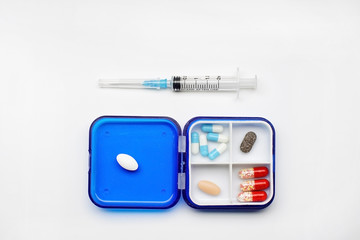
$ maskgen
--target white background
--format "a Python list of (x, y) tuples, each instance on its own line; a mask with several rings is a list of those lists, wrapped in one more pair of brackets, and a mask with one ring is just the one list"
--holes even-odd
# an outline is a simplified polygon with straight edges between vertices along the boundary
[[(90, 1), (14, 1), (0, 1), (0, 239), (152, 239), (183, 239), (192, 237), (210, 239), (360, 239), (360, 135), (359, 85), (360, 70), (360, 1), (354, 1), (166, 1), (112, 0)], [(204, 212), (192, 209), (181, 200), (173, 209), (161, 211), (111, 211), (100, 209), (92, 204), (87, 195), (88, 145), (88, 130), (92, 121), (102, 115), (157, 115), (174, 117), (183, 127), (190, 118), (201, 115), (222, 116), (263, 116), (273, 122), (277, 132), (276, 196), (272, 205), (265, 210), (253, 213), (225, 212)], [(98, 89), (97, 78), (166, 76), (181, 74), (233, 74), (238, 65), (243, 72), (258, 74), (258, 89), (254, 91), (242, 91), (238, 101), (232, 93), (174, 93), (169, 91)]]

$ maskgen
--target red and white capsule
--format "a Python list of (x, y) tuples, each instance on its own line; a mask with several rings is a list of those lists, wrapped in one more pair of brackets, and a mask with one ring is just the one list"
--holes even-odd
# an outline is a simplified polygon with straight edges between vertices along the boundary
[(246, 181), (240, 184), (240, 186), (241, 190), (245, 192), (250, 191), (259, 190), (263, 190), (269, 187), (269, 181), (265, 179), (257, 179), (259, 180), (254, 180)]
[(269, 172), (267, 168), (265, 167), (255, 167), (253, 168), (241, 169), (239, 172), (239, 177), (243, 179), (258, 178), (264, 177), (268, 175)]
[(254, 191), (252, 192), (241, 192), (237, 197), (238, 201), (243, 202), (261, 202), (266, 200), (267, 199), (267, 195), (266, 192), (262, 191)]

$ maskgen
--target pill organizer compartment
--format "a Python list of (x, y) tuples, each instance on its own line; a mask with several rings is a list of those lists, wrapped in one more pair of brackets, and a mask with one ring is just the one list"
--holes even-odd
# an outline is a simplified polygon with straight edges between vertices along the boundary
[[(267, 122), (261, 121), (244, 121), (240, 122), (232, 122), (232, 142), (234, 147), (232, 149), (232, 162), (237, 163), (270, 163), (272, 160), (272, 131), (271, 127)], [(254, 132), (257, 137), (255, 142), (250, 152), (245, 153), (240, 150), (240, 146), (246, 134), (251, 131)]]
[[(213, 161), (207, 157), (203, 157), (200, 153), (195, 155), (191, 153), (191, 138), (188, 139), (189, 148), (187, 151), (187, 173), (188, 189), (185, 190), (185, 198), (190, 205), (196, 208), (206, 208), (208, 207), (254, 209), (261, 208), (268, 206), (273, 199), (274, 195), (274, 135), (273, 128), (267, 120), (260, 118), (219, 118), (209, 119), (200, 117), (194, 119), (188, 124), (187, 135), (195, 131), (200, 134), (204, 134), (201, 130), (201, 126), (205, 124), (220, 124), (224, 126), (224, 130), (221, 134), (227, 135), (229, 138), (226, 151)], [(258, 179), (267, 179), (270, 184), (269, 188), (264, 190), (267, 194), (266, 200), (262, 202), (238, 202), (237, 197), (241, 191), (240, 186), (241, 182)], [(266, 177), (253, 179), (241, 179), (238, 174), (240, 169), (257, 167), (261, 166), (268, 167), (269, 173)], [(200, 190), (197, 185), (200, 180), (207, 180), (213, 182), (221, 188), (221, 193), (217, 196), (208, 195)], [(250, 152), (244, 153), (239, 149), (245, 135), (250, 131), (256, 132), (257, 138)], [(220, 143), (215, 143), (208, 141), (209, 147), (209, 152)]]
[[(228, 164), (206, 165), (198, 165), (194, 164), (190, 169), (189, 173), (192, 177), (191, 178), (191, 184), (189, 187), (190, 197), (196, 202), (203, 205), (222, 205), (227, 204), (230, 194), (229, 189), (230, 191), (229, 180), (230, 177)], [(210, 195), (203, 192), (198, 188), (197, 184), (203, 180), (211, 181), (216, 184), (221, 190), (220, 194), (216, 196)]]
[[(231, 199), (232, 204), (239, 205), (245, 205), (243, 204), (254, 205), (265, 204), (270, 201), (270, 200), (273, 195), (274, 183), (272, 179), (273, 179), (273, 174), (271, 170), (270, 172), (271, 167), (270, 164), (255, 163), (251, 164), (243, 164), (233, 163), (232, 166), (232, 180), (231, 178), (232, 184), (231, 195)], [(256, 180), (259, 179), (264, 179), (268, 180), (270, 184), (269, 188), (260, 191), (265, 191), (267, 195), (267, 197), (266, 201), (262, 202), (251, 202), (243, 203), (238, 201), (237, 198), (238, 194), (241, 192), (240, 185), (242, 183), (246, 181), (252, 180)], [(255, 167), (267, 167), (269, 171), (269, 173), (267, 176), (259, 178), (243, 179), (239, 178), (239, 173), (240, 169), (253, 168)]]

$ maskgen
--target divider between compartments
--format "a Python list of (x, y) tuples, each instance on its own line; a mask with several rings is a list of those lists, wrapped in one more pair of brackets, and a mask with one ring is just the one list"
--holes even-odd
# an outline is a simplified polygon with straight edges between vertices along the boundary
[(218, 162), (210, 163), (198, 162), (194, 162), (190, 164), (193, 165), (229, 165), (229, 163), (227, 162)]
[(230, 189), (229, 194), (230, 203), (233, 204), (232, 195), (233, 195), (232, 188), (233, 190), (232, 183), (232, 163), (233, 161), (232, 156), (233, 158), (232, 154), (233, 150), (232, 152), (232, 122), (229, 122), (229, 159), (229, 172), (230, 170), (229, 179), (230, 183), (229, 184)]
[[(234, 162), (234, 163), (231, 164), (234, 165), (269, 165), (269, 167), (271, 167), (269, 162), (254, 162), (256, 163), (252, 162), (240, 162), (242, 163), (238, 162)], [(270, 168), (269, 171), (270, 173)]]

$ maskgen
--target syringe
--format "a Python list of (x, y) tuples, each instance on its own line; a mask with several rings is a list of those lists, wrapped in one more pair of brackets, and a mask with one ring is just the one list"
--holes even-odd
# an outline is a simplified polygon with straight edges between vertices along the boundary
[(255, 89), (257, 85), (257, 79), (256, 75), (240, 75), (239, 70), (237, 70), (237, 74), (233, 76), (174, 76), (166, 78), (140, 79), (99, 79), (99, 86), (105, 88), (137, 88), (160, 89), (165, 89), (169, 88), (176, 92), (191, 91), (209, 91), (213, 92), (218, 91), (238, 91), (241, 89)]

